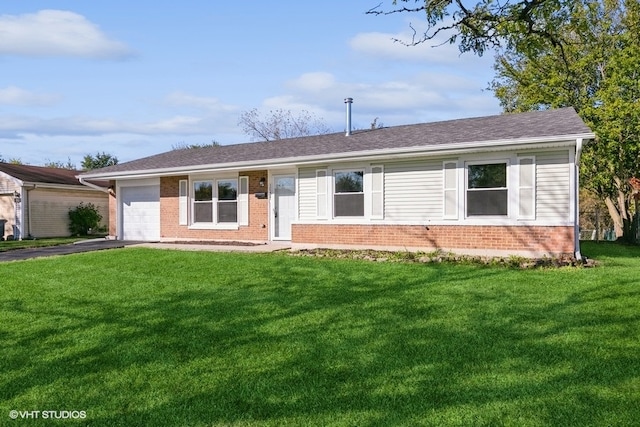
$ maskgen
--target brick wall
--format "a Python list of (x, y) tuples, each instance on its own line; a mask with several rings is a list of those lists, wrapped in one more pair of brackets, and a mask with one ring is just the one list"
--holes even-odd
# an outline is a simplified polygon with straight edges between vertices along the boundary
[(489, 252), (493, 253), (500, 252), (555, 255), (564, 254), (574, 254), (574, 232), (573, 227), (517, 226), (462, 226), (446, 225), (430, 226), (374, 225), (293, 224), (292, 242), (298, 244), (312, 244), (316, 246), (329, 245), (343, 245), (409, 248), (423, 248), (427, 250), (440, 249), (474, 253)]
[(190, 230), (187, 225), (179, 225), (179, 180), (188, 178), (187, 176), (163, 177), (160, 182), (160, 199), (161, 239), (165, 240), (178, 239), (210, 240), (239, 240), (262, 241), (268, 240), (268, 199), (257, 199), (254, 193), (266, 191), (266, 187), (259, 187), (259, 179), (267, 176), (267, 171), (252, 171), (243, 173), (239, 176), (249, 176), (249, 226), (241, 226), (236, 230), (208, 230), (204, 229)]

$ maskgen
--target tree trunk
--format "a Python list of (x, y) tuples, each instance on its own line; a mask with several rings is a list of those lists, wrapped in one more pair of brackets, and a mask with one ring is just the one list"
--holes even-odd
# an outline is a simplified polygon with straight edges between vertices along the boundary
[(605, 203), (608, 209), (609, 214), (612, 220), (614, 225), (614, 229), (615, 233), (618, 238), (623, 236), (623, 232), (624, 228), (622, 215), (621, 215), (612, 199), (609, 197), (605, 197)]

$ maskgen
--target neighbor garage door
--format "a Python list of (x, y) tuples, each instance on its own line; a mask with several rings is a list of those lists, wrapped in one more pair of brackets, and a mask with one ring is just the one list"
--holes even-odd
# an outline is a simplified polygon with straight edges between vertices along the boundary
[(159, 240), (160, 236), (160, 196), (159, 185), (147, 185), (143, 186), (120, 187), (121, 196), (122, 230), (122, 240), (139, 240), (150, 241)]

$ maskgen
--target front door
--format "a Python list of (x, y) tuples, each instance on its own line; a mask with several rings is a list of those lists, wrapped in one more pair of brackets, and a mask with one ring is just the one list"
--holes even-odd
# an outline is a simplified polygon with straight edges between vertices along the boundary
[(273, 207), (271, 216), (273, 227), (273, 234), (274, 240), (291, 240), (291, 223), (295, 217), (295, 175), (273, 175), (274, 186), (273, 199)]

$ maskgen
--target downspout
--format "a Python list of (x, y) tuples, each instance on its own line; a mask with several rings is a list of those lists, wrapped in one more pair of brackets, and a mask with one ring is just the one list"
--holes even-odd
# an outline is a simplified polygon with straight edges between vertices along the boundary
[(582, 260), (582, 257), (580, 249), (580, 224), (579, 217), (580, 219), (579, 202), (579, 179), (580, 167), (579, 169), (581, 155), (583, 147), (583, 138), (577, 138), (576, 141), (575, 170), (575, 178), (574, 201), (574, 255), (576, 260)]

